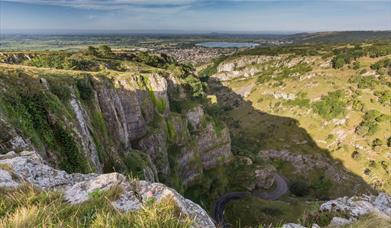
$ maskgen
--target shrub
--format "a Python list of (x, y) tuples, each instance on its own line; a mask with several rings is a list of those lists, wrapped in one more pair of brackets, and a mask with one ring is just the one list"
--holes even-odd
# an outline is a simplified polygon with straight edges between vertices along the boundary
[(324, 118), (329, 120), (337, 117), (343, 114), (345, 111), (346, 104), (344, 100), (344, 95), (343, 91), (339, 90), (333, 92), (329, 92), (327, 96), (323, 96), (320, 101), (314, 103), (312, 107), (313, 107), (314, 111)]
[(99, 53), (99, 54), (101, 57), (110, 58), (114, 56), (114, 54), (109, 46), (105, 45), (101, 45), (101, 47), (100, 45), (98, 49)]
[(195, 76), (193, 75), (189, 75), (185, 80), (186, 83), (191, 92), (192, 96), (192, 97), (197, 98), (201, 98), (205, 96), (204, 87), (203, 83)]
[(98, 56), (98, 49), (92, 46), (88, 46), (87, 51), (86, 49), (86, 53), (87, 55)]
[(378, 146), (382, 146), (383, 144), (382, 140), (378, 138), (377, 138), (373, 140), (372, 145), (373, 148)]
[(124, 162), (127, 168), (126, 173), (132, 176), (133, 177), (137, 177), (143, 179), (145, 179), (144, 173), (144, 169), (148, 167), (149, 163), (148, 162), (148, 155), (136, 150), (131, 150), (125, 155)]
[(382, 104), (391, 104), (391, 91), (387, 90), (383, 91), (376, 91), (375, 90), (374, 95), (378, 97), (378, 101)]
[(305, 93), (299, 93), (295, 99), (294, 100), (290, 100), (286, 101), (286, 104), (294, 106), (297, 106), (301, 108), (308, 107), (310, 107), (310, 99), (306, 98), (307, 94)]
[(336, 57), (335, 56), (332, 60), (332, 64), (333, 68), (338, 69), (343, 67), (346, 63), (344, 57), (340, 56)]
[(66, 60), (66, 68), (73, 70), (90, 71), (97, 71), (98, 69), (98, 64), (91, 60), (85, 59), (82, 57), (78, 56), (74, 56), (69, 58)]
[(50, 54), (48, 55), (44, 55), (35, 57), (26, 63), (29, 65), (31, 65), (37, 67), (43, 67), (50, 68), (63, 69), (64, 67), (65, 56), (58, 54)]
[(86, 101), (91, 99), (93, 95), (93, 89), (91, 85), (90, 79), (89, 77), (85, 77), (85, 78), (77, 80), (76, 85), (79, 92), (80, 97), (81, 99)]
[(353, 63), (353, 69), (358, 70), (360, 67), (360, 62), (357, 61)]
[(316, 196), (319, 198), (323, 198), (328, 196), (329, 195), (329, 191), (332, 187), (332, 181), (322, 176), (317, 180), (315, 181), (311, 187), (314, 191)]
[(357, 134), (362, 136), (367, 135), (373, 135), (378, 129), (378, 122), (380, 122), (383, 115), (378, 111), (376, 110), (369, 110), (371, 111), (367, 111), (364, 116), (364, 119), (356, 129), (356, 132)]

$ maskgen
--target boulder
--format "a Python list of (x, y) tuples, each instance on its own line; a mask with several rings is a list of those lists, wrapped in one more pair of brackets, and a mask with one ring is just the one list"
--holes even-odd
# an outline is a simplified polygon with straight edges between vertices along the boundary
[(188, 121), (194, 130), (198, 130), (201, 123), (204, 118), (204, 111), (200, 105), (198, 105), (188, 110), (185, 114)]
[(391, 197), (385, 193), (380, 193), (376, 196), (370, 196), (362, 195), (364, 196), (344, 197), (335, 199), (322, 204), (320, 207), (320, 211), (342, 211), (346, 212), (353, 218), (357, 218), (365, 215), (372, 214), (376, 214), (381, 217), (391, 218)]
[(332, 227), (337, 226), (335, 227), (344, 226), (350, 224), (354, 222), (355, 221), (351, 220), (345, 218), (337, 217), (333, 217), (329, 225), (330, 226)]
[(267, 167), (263, 167), (260, 169), (256, 169), (255, 172), (255, 187), (258, 189), (269, 189), (273, 186), (275, 179), (276, 170), (274, 166), (265, 166)]
[(142, 208), (151, 198), (158, 202), (168, 197), (172, 198), (178, 206), (182, 214), (190, 217), (193, 221), (193, 227), (215, 227), (214, 223), (205, 210), (198, 205), (182, 196), (173, 189), (159, 183), (151, 183), (146, 181), (132, 180), (127, 179), (124, 175), (118, 173), (100, 174), (69, 174), (63, 171), (52, 168), (45, 164), (36, 152), (23, 152), (24, 155), (20, 154), (16, 156), (12, 153), (8, 154), (10, 158), (0, 158), (0, 188), (15, 188), (27, 182), (37, 188), (44, 189), (48, 191), (59, 191), (64, 192), (64, 196), (66, 201), (71, 204), (78, 204), (87, 201), (96, 192), (103, 192), (117, 186), (123, 190), (118, 198), (110, 203), (117, 209), (124, 212), (131, 211), (136, 211)]

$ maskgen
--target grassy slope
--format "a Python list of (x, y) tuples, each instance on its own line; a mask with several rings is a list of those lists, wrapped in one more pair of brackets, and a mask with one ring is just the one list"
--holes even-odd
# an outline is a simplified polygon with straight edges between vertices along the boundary
[[(366, 110), (376, 110), (387, 116), (391, 116), (390, 101), (381, 104), (373, 92), (378, 90), (391, 92), (390, 88), (385, 82), (391, 83), (390, 76), (380, 79), (374, 79), (379, 82), (370, 88), (358, 88), (358, 83), (352, 80), (364, 70), (369, 71), (372, 64), (390, 56), (373, 58), (367, 57), (358, 58), (360, 65), (359, 69), (353, 69), (353, 64), (348, 64), (340, 69), (319, 67), (327, 61), (319, 56), (315, 55), (315, 63), (310, 65), (312, 77), (300, 79), (296, 77), (282, 79), (282, 83), (272, 80), (257, 84), (257, 77), (233, 80), (224, 83), (222, 93), (228, 95), (232, 92), (232, 99), (224, 100), (224, 96), (217, 96), (217, 100), (224, 111), (220, 114), (229, 125), (235, 154), (250, 156), (256, 163), (258, 150), (276, 149), (281, 150), (286, 149), (294, 153), (303, 154), (326, 153), (352, 173), (374, 187), (390, 192), (391, 188), (390, 168), (380, 164), (389, 161), (389, 148), (386, 141), (390, 137), (391, 127), (389, 120), (380, 121), (378, 130), (372, 135), (361, 136), (355, 133), (355, 129), (363, 121)], [(287, 198), (276, 202), (268, 202), (252, 198), (230, 203), (225, 217), (233, 224), (239, 225), (271, 224), (280, 224), (284, 222), (303, 222), (303, 214), (316, 213), (317, 209), (305, 204), (306, 198), (296, 198), (297, 202), (293, 202)], [(341, 125), (321, 116), (311, 108), (311, 105), (330, 93), (341, 89), (345, 95), (343, 99), (346, 104), (346, 111), (336, 116), (336, 120), (347, 118), (346, 122)], [(301, 107), (273, 96), (276, 92), (297, 95), (305, 92), (308, 103)], [(331, 198), (341, 195), (351, 194), (357, 183), (353, 181), (332, 187), (328, 193)], [(299, 179), (292, 166), (275, 160), (274, 164), (282, 174), (292, 181)], [(253, 85), (249, 96), (243, 99), (245, 104), (241, 104), (236, 108), (231, 108), (232, 104), (225, 106), (237, 97), (238, 93)], [(307, 174), (305, 180), (310, 183), (316, 181), (323, 173), (322, 169)], [(355, 100), (362, 102), (364, 106), (364, 110), (353, 110), (351, 103)], [(372, 147), (373, 141), (377, 138), (381, 139), (384, 145)], [(327, 225), (330, 220), (329, 215), (322, 215), (323, 222)], [(359, 159), (351, 157), (354, 151), (358, 151), (360, 155)], [(328, 47), (322, 47), (321, 53), (326, 55)], [(364, 170), (368, 168), (372, 171), (370, 175), (365, 175)], [(314, 144), (300, 143), (303, 139)], [(289, 119), (298, 123), (291, 124)], [(254, 67), (254, 63), (247, 66)], [(359, 95), (353, 96), (356, 91)], [(212, 89), (212, 94), (217, 92)], [(375, 164), (370, 164), (372, 159)]]
[(1, 197), (0, 200), (0, 226), (5, 227), (110, 227), (189, 227), (192, 221), (180, 214), (180, 210), (172, 199), (168, 198), (163, 200), (159, 203), (151, 202), (146, 204), (144, 208), (136, 212), (122, 213), (112, 207), (110, 202), (118, 197), (122, 193), (122, 189), (115, 187), (103, 193), (99, 192), (90, 195), (90, 200), (82, 204), (72, 205), (65, 203), (61, 193), (53, 192), (40, 191), (28, 186), (23, 186), (16, 190), (0, 190)]
[[(364, 57), (359, 59), (362, 67), (358, 70), (348, 69), (345, 65), (344, 69), (325, 69), (317, 66), (324, 61), (320, 59), (314, 63), (312, 73), (316, 73), (314, 77), (302, 80), (290, 79), (285, 80), (283, 86), (275, 87), (270, 83), (259, 84), (253, 88), (252, 92), (245, 100), (251, 102), (256, 110), (279, 116), (295, 118), (299, 123), (300, 127), (304, 128), (320, 147), (331, 152), (332, 157), (342, 161), (344, 166), (357, 175), (363, 176), (369, 184), (379, 180), (383, 182), (383, 189), (389, 192), (391, 191), (389, 170), (380, 168), (380, 164), (376, 164), (376, 167), (372, 167), (373, 173), (369, 176), (364, 176), (363, 171), (368, 165), (369, 159), (378, 162), (387, 161), (387, 152), (390, 148), (385, 145), (391, 131), (390, 121), (382, 121), (379, 126), (379, 130), (372, 136), (359, 136), (353, 131), (361, 123), (366, 110), (377, 110), (383, 114), (390, 115), (390, 104), (380, 104), (373, 92), (375, 90), (390, 91), (390, 88), (383, 84), (378, 84), (372, 89), (358, 89), (356, 83), (350, 83), (349, 79), (359, 74), (362, 69), (369, 70), (369, 66), (382, 58), (372, 58)], [(272, 97), (273, 93), (282, 93), (291, 94), (306, 93), (309, 100), (316, 101), (328, 93), (337, 90), (344, 90), (346, 94), (346, 101), (352, 100), (348, 93), (359, 90), (361, 94), (356, 98), (364, 104), (365, 110), (361, 111), (352, 110), (348, 107), (344, 115), (340, 115), (337, 119), (347, 118), (346, 123), (340, 126), (327, 120), (315, 113), (310, 108), (287, 105), (284, 100)], [(281, 128), (274, 128), (272, 134), (261, 134), (267, 131), (268, 124), (254, 124), (254, 121), (260, 121), (255, 115), (253, 120), (250, 110), (240, 109), (235, 109), (229, 113), (234, 120), (240, 121), (240, 130), (244, 130), (251, 135), (262, 135), (262, 149), (282, 149), (287, 148), (311, 154), (303, 145), (295, 145), (295, 132), (287, 131), (287, 127)], [(235, 92), (248, 85), (256, 83), (256, 78), (230, 81), (227, 85)], [(383, 140), (383, 145), (372, 149), (372, 141), (377, 138)], [(362, 154), (362, 158), (358, 160), (353, 159), (351, 155), (356, 149)], [(271, 123), (272, 119), (262, 119), (262, 123), (281, 125), (278, 123)], [(346, 135), (337, 142), (339, 134)]]

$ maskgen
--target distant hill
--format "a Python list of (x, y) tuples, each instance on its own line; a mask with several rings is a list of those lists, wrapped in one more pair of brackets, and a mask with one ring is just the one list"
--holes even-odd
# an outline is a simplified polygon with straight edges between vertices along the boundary
[(288, 40), (292, 41), (296, 43), (314, 43), (318, 42), (327, 43), (336, 43), (353, 42), (374, 41), (387, 40), (391, 40), (391, 31), (343, 31), (341, 32), (327, 32), (305, 33), (299, 33), (291, 35), (285, 36), (282, 40)]

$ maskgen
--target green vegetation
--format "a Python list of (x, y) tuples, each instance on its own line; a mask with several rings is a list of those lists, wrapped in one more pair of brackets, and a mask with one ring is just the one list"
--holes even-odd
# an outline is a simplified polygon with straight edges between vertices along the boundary
[(307, 94), (305, 93), (299, 93), (294, 100), (290, 100), (286, 101), (286, 104), (289, 105), (293, 106), (297, 106), (301, 108), (306, 108), (310, 107), (310, 101), (307, 97)]
[(90, 200), (82, 204), (72, 205), (66, 203), (60, 193), (40, 191), (28, 186), (24, 186), (16, 190), (9, 191), (5, 190), (0, 190), (2, 196), (0, 199), (0, 226), (5, 227), (73, 227), (138, 227), (142, 228), (153, 227), (190, 227), (191, 223), (190, 219), (180, 214), (180, 210), (172, 198), (167, 198), (158, 203), (151, 202), (145, 205), (139, 211), (135, 212), (121, 213), (112, 206), (110, 202), (119, 197), (123, 190), (119, 187), (113, 187), (109, 190), (105, 192), (95, 192), (90, 195)]
[[(285, 201), (268, 201), (253, 197), (248, 197), (228, 204), (225, 211), (225, 218), (228, 222), (237, 227), (254, 227), (254, 224), (267, 227), (272, 224), (274, 226), (278, 227), (285, 223), (298, 223), (302, 216), (306, 211), (314, 213), (318, 210), (319, 204), (318, 202), (308, 203), (293, 199)], [(237, 218), (241, 218), (238, 221)]]
[(342, 90), (338, 90), (333, 92), (328, 92), (328, 96), (322, 96), (321, 100), (317, 102), (313, 103), (313, 107), (314, 111), (324, 118), (328, 120), (341, 116), (345, 111), (346, 104), (344, 100), (345, 95), (343, 91)]
[(365, 113), (363, 120), (360, 124), (356, 129), (356, 133), (359, 135), (368, 135), (370, 136), (375, 134), (378, 130), (379, 126), (379, 122), (381, 122), (385, 116), (378, 111), (376, 110), (370, 110)]
[(131, 150), (125, 155), (124, 162), (127, 168), (126, 173), (131, 176), (138, 178), (143, 179), (147, 178), (144, 175), (145, 169), (149, 168), (151, 166), (150, 162), (151, 162), (148, 157), (148, 155), (140, 151), (135, 150)]
[(54, 114), (61, 116), (67, 113), (66, 109), (57, 97), (49, 93), (29, 91), (20, 90), (8, 90), (3, 94), (1, 103), (2, 108), (13, 123), (25, 133), (23, 134), (30, 136), (33, 143), (44, 151), (51, 150), (56, 152), (60, 163), (60, 167), (65, 170), (71, 172), (89, 172), (91, 169), (82, 151), (77, 145), (78, 144), (71, 130), (67, 128), (67, 125), (59, 120), (55, 121), (50, 117)]

